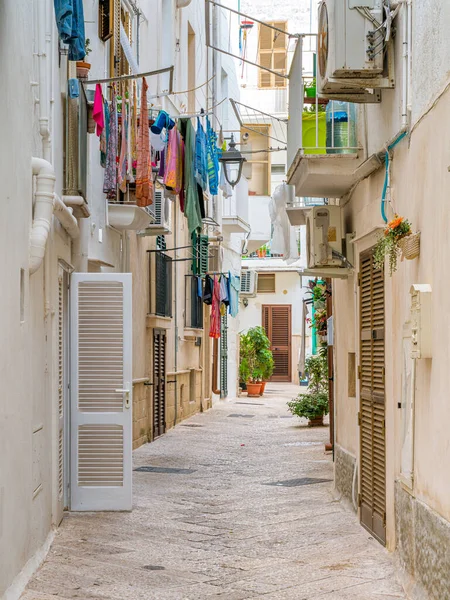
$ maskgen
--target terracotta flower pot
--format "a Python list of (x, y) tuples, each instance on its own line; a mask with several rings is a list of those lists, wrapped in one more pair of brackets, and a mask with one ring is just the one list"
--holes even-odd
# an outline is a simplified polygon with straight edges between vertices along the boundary
[(248, 397), (258, 397), (260, 396), (261, 382), (252, 383), (248, 382), (247, 387)]
[(77, 78), (82, 79), (87, 79), (88, 77), (89, 71), (91, 67), (91, 64), (83, 61), (77, 61), (76, 66), (76, 68)]
[(264, 380), (262, 383), (261, 381), (260, 396), (262, 396), (264, 394), (266, 383)]
[(309, 419), (308, 424), (309, 427), (313, 427), (322, 426), (324, 425), (323, 419), (323, 415), (319, 416), (321, 417), (316, 417), (312, 419)]

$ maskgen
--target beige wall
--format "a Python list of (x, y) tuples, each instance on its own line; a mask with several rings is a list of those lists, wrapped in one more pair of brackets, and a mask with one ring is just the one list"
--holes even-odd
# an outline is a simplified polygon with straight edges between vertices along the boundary
[[(433, 290), (433, 315), (432, 320), (433, 358), (418, 360), (416, 390), (414, 495), (450, 521), (450, 480), (442, 469), (450, 460), (448, 424), (450, 420), (450, 404), (448, 400), (450, 373), (448, 368), (450, 317), (446, 300), (450, 268), (447, 258), (450, 254), (450, 243), (448, 233), (448, 197), (450, 192), (448, 142), (450, 131), (448, 115), (449, 92), (447, 92), (428, 115), (418, 124), (412, 134), (409, 149), (407, 140), (396, 148), (391, 172), (392, 198), (395, 211), (411, 221), (414, 230), (421, 231), (421, 253), (418, 260), (399, 262), (398, 270), (391, 279), (386, 273), (385, 301), (386, 305), (386, 430), (387, 452), (387, 521), (388, 547), (394, 548), (394, 481), (400, 472), (401, 438), (401, 412), (397, 407), (402, 391), (402, 337), (403, 325), (409, 318), (410, 288), (413, 283), (429, 283)], [(358, 349), (354, 278), (344, 281), (334, 281), (334, 299), (336, 363), (336, 417), (337, 443), (353, 454), (358, 454), (357, 402), (347, 396), (347, 353)], [(381, 170), (358, 186), (344, 210), (347, 231), (355, 231), (357, 240), (355, 262), (358, 263), (358, 253), (374, 244), (377, 238), (374, 227), (383, 225), (380, 213), (380, 198), (385, 172)]]

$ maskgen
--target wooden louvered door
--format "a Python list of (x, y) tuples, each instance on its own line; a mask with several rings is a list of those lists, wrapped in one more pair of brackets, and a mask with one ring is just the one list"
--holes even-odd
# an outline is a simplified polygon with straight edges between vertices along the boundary
[(360, 256), (360, 413), (359, 417), (360, 427), (360, 470), (361, 474), (360, 511), (361, 524), (375, 536), (381, 543), (386, 544), (386, 487), (385, 404), (385, 313), (384, 286), (384, 271), (374, 269), (373, 249)]
[(263, 326), (270, 341), (274, 360), (275, 366), (271, 381), (286, 382), (291, 382), (291, 305), (263, 305), (262, 310), (262, 318)]
[(153, 336), (153, 439), (165, 433), (166, 427), (165, 417), (166, 411), (166, 334), (164, 330), (155, 329)]
[(228, 394), (228, 327), (227, 312), (221, 318), (221, 327), (220, 350), (220, 398), (226, 398)]
[(71, 282), (71, 509), (77, 511), (114, 510), (131, 510), (132, 506), (132, 316), (131, 274), (74, 273)]

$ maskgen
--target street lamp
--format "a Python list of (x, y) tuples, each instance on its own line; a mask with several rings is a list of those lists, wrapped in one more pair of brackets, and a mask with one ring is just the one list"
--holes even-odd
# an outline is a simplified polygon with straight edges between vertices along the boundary
[[(225, 178), (230, 185), (234, 188), (241, 178), (243, 165), (246, 160), (236, 147), (233, 134), (231, 134), (231, 140), (228, 147), (228, 150), (223, 152), (221, 157), (219, 160), (223, 165)], [(228, 168), (229, 168), (231, 172), (229, 176)]]

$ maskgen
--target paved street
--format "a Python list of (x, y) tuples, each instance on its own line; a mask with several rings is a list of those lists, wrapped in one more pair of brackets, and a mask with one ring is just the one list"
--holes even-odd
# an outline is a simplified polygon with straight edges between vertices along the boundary
[(134, 509), (132, 513), (69, 514), (58, 532), (48, 558), (23, 595), (24, 600), (86, 599), (185, 600), (216, 598), (235, 600), (262, 598), (269, 600), (349, 600), (405, 598), (395, 578), (392, 559), (382, 547), (358, 525), (354, 515), (332, 497), (333, 467), (330, 456), (323, 452), (329, 428), (309, 428), (287, 413), (286, 403), (299, 389), (293, 385), (271, 384), (264, 398), (254, 400), (242, 398), (218, 403), (207, 413), (196, 415), (153, 443), (134, 452), (135, 467), (159, 467), (155, 472), (134, 472)]

